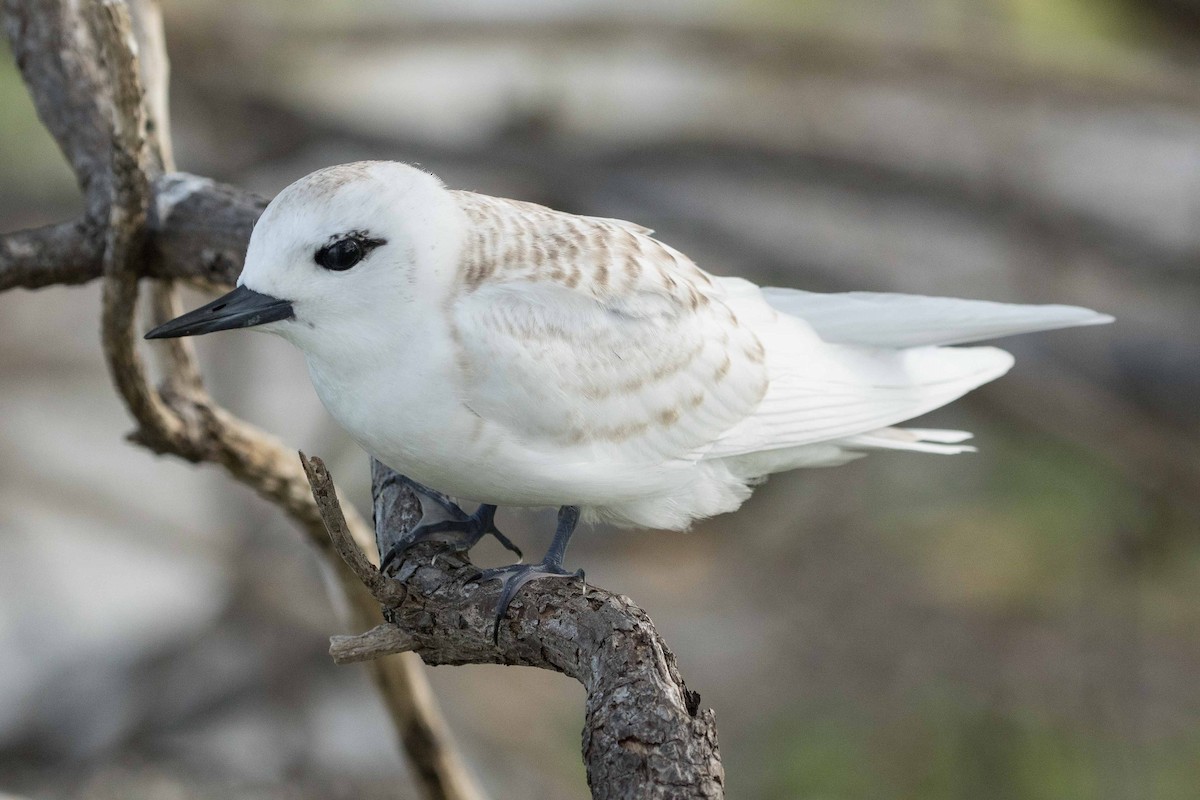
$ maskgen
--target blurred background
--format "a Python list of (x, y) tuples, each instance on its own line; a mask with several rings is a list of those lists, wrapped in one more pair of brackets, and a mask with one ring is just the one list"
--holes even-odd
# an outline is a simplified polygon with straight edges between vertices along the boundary
[[(730, 798), (1196, 798), (1200, 784), (1200, 1), (1194, 0), (793, 0), (610, 2), (171, 0), (166, 3), (176, 150), (180, 168), (271, 194), (313, 168), (366, 157), (417, 161), (452, 185), (647, 224), (710, 271), (814, 290), (867, 289), (1085, 305), (1117, 315), (1117, 325), (1006, 340), (1019, 362), (1010, 376), (927, 418), (927, 425), (975, 430), (980, 453), (967, 456), (877, 455), (842, 468), (777, 475), (738, 514), (708, 521), (689, 534), (587, 531), (574, 542), (568, 565), (645, 606), (672, 647), (688, 682), (717, 713)], [(365, 670), (331, 664), (326, 636), (344, 631), (317, 558), (277, 511), (216, 471), (158, 459), (122, 440), (131, 425), (107, 381), (97, 340), (98, 286), (0, 294), (0, 789), (42, 798), (273, 798), (416, 797)], [(430, 676), (470, 765), (495, 798), (584, 798), (581, 687), (551, 672), (501, 667), (442, 667)], [(222, 333), (198, 343), (215, 397), (296, 447), (323, 456), (365, 509), (369, 497), (366, 460), (320, 409), (297, 351), (269, 337)], [(81, 202), (5, 51), (0, 59), (0, 230), (68, 218)], [(530, 553), (547, 546), (550, 517), (506, 510), (503, 526)], [(500, 564), (503, 552), (483, 546), (479, 561)]]

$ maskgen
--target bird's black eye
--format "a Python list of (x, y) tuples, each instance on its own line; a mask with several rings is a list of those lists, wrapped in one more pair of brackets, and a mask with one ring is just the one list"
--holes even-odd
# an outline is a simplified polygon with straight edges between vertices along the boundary
[(361, 230), (355, 230), (346, 233), (317, 250), (314, 256), (315, 263), (328, 270), (341, 271), (348, 270), (360, 262), (374, 249), (387, 244), (386, 240), (379, 238), (372, 238), (368, 232)]
[(358, 238), (348, 237), (339, 240), (321, 248), (315, 254), (315, 262), (327, 270), (340, 271), (347, 270), (359, 263), (366, 254), (366, 249)]

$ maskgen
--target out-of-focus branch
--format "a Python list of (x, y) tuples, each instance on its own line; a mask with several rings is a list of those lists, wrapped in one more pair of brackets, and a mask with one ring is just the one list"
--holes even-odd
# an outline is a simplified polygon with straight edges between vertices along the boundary
[(104, 3), (84, 6), (83, 20), (95, 50), (90, 61), (97, 83), (107, 88), (108, 123), (110, 160), (106, 185), (109, 190), (107, 235), (103, 262), (105, 279), (102, 301), (101, 339), (115, 386), (140, 426), (140, 437), (162, 440), (161, 449), (183, 450), (189, 441), (181, 418), (173, 414), (150, 384), (137, 345), (135, 314), (138, 296), (138, 278), (135, 265), (140, 259), (146, 239), (145, 223), (150, 197), (148, 163), (150, 149), (145, 136), (146, 115), (129, 7), (119, 3)]
[[(147, 172), (151, 180), (175, 169), (169, 121), (168, 89), (170, 66), (166, 47), (162, 13), (158, 0), (129, 0), (133, 13), (133, 33), (137, 42), (139, 73), (143, 87), (142, 110), (145, 118), (144, 133), (146, 141)], [(167, 391), (182, 396), (194, 395), (204, 388), (191, 339), (186, 338), (166, 339), (160, 349), (164, 357), (164, 386)], [(155, 326), (183, 313), (182, 305), (176, 281), (163, 280), (154, 283), (151, 289), (151, 321)]]
[(12, 233), (0, 237), (0, 291), (18, 287), (33, 289), (56, 285), (68, 285), (86, 283), (99, 277), (102, 270), (103, 236), (98, 226), (91, 226), (83, 220), (75, 220)]
[[(172, 166), (166, 104), (166, 54), (155, 0), (132, 0), (141, 18), (135, 21), (125, 0), (75, 3), (50, 0), (3, 0), (4, 24), (40, 115), (70, 161), (86, 197), (84, 219), (0, 238), (0, 289), (76, 283), (103, 276), (102, 342), (113, 382), (139, 426), (131, 438), (155, 452), (223, 465), (231, 475), (281, 507), (332, 560), (349, 597), (354, 625), (366, 627), (380, 622), (379, 604), (330, 549), (322, 521), (298, 464), (277, 441), (216, 405), (206, 393), (189, 347), (176, 343), (166, 350), (164, 390), (154, 389), (140, 354), (136, 316), (139, 277), (184, 278), (199, 284), (232, 284), (263, 201), (195, 176), (166, 173)], [(482, 796), (460, 761), (415, 656), (404, 655), (370, 664), (425, 797), (469, 800)], [(171, 283), (157, 282), (151, 308), (158, 318), (175, 314), (179, 299)], [(369, 549), (375, 537), (359, 515), (344, 520), (344, 534)]]
[[(146, 229), (148, 241), (135, 269), (141, 277), (175, 279), (207, 289), (232, 286), (241, 270), (247, 241), (254, 223), (267, 203), (266, 199), (228, 185), (184, 173), (167, 173), (152, 181)], [(0, 291), (16, 288), (36, 289), (54, 285), (82, 284), (99, 278), (103, 272), (105, 221), (95, 222), (83, 218), (0, 236)]]
[[(518, 595), (501, 626), (498, 645), (492, 639), (492, 613), (500, 592), (499, 584), (472, 582), (478, 571), (461, 555), (440, 550), (435, 543), (417, 544), (397, 567), (394, 579), (383, 576), (365, 560), (339, 520), (341, 515), (331, 477), (320, 459), (301, 456), (316, 500), (329, 524), (328, 533), (356, 576), (383, 606), (388, 623), (355, 637), (334, 637), (330, 651), (339, 662), (359, 661), (410, 649), (431, 664), (501, 664), (531, 666), (563, 673), (579, 681), (587, 691), (583, 754), (594, 799), (715, 798), (724, 797), (724, 775), (718, 750), (715, 717), (685, 685), (674, 658), (645, 612), (623, 597), (590, 586), (584, 594), (574, 582), (550, 582)], [(377, 533), (382, 544), (403, 537), (420, 517), (420, 499), (391, 471), (376, 461), (373, 467)]]

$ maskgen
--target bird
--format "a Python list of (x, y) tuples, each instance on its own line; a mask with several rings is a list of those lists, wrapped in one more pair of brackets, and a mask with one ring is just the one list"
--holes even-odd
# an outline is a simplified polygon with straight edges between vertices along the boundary
[[(838, 466), (880, 450), (949, 455), (970, 452), (968, 432), (900, 426), (1002, 376), (1014, 363), (1011, 354), (992, 346), (958, 346), (1007, 335), (1112, 322), (1111, 316), (1071, 305), (1033, 305), (873, 292), (823, 293), (772, 287), (710, 273), (641, 225), (617, 219), (577, 215), (526, 202), (448, 188), (435, 175), (401, 162), (363, 161), (322, 168), (290, 184), (269, 203), (252, 232), (236, 289), (145, 334), (151, 340), (248, 327), (278, 335), (302, 350), (316, 393), (332, 417), (372, 456), (406, 477), (422, 495), (450, 513), (421, 525), (382, 559), (384, 569), (412, 542), (449, 535), (465, 550), (489, 533), (520, 555), (494, 524), (497, 506), (558, 507), (558, 521), (544, 559), (482, 571), (476, 579), (502, 581), (493, 637), (513, 597), (529, 581), (550, 578), (583, 579), (563, 566), (567, 546), (580, 520), (620, 526), (683, 531), (697, 520), (736, 510), (769, 475), (794, 469)], [(470, 516), (458, 510), (449, 496), (481, 503)]]

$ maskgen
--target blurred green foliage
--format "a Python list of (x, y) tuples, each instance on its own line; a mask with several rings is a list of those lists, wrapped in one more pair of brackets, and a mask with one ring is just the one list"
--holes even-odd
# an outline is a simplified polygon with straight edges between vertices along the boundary
[[(818, 800), (1088, 800), (1107, 797), (1135, 797), (1146, 800), (1189, 800), (1200, 786), (1200, 730), (1186, 727), (1181, 736), (1142, 730), (1145, 714), (1136, 697), (1110, 697), (1114, 683), (1139, 681), (1139, 665), (1110, 664), (1092, 667), (1109, 678), (1080, 674), (1082, 701), (1043, 705), (986, 696), (944, 674), (928, 674), (901, 698), (866, 698), (853, 694), (827, 699), (816, 707), (787, 707), (764, 721), (755, 744), (754, 773), (756, 796)], [(1135, 490), (1117, 474), (1069, 445), (1015, 432), (1009, 427), (976, 425), (990, 467), (979, 483), (953, 501), (927, 511), (914, 507), (877, 517), (897, 558), (910, 561), (934, 604), (979, 618), (980, 628), (1019, 619), (1079, 627), (1080, 648), (1098, 647), (1110, 661), (1133, 647), (1142, 663), (1155, 661), (1155, 650), (1180, 635), (1191, 639), (1200, 626), (1194, 588), (1200, 584), (1200, 557), (1186, 539), (1167, 557), (1144, 563), (1119, 547), (1119, 541), (1159, 521)], [(1092, 641), (1120, 641), (1118, 648)], [(951, 496), (960, 487), (944, 487)]]
[(909, 716), (884, 726), (854, 720), (853, 709), (822, 719), (794, 713), (770, 722), (762, 740), (757, 773), (761, 779), (754, 795), (766, 798), (820, 800), (1092, 800), (1096, 798), (1129, 796), (1149, 800), (1192, 800), (1200, 783), (1200, 733), (1139, 748), (1124, 737), (1102, 737), (1076, 726), (1058, 722), (1032, 710), (1009, 714), (935, 689), (912, 704)]
[[(1136, 71), (1147, 54), (1144, 47), (1162, 32), (1160, 24), (1138, 0), (891, 0), (883, 4), (875, 0), (743, 0), (740, 21), (752, 25), (784, 26), (801, 31), (822, 31), (870, 41), (910, 41), (1036, 67), (1115, 75)], [(738, 14), (731, 5), (730, 16)]]

